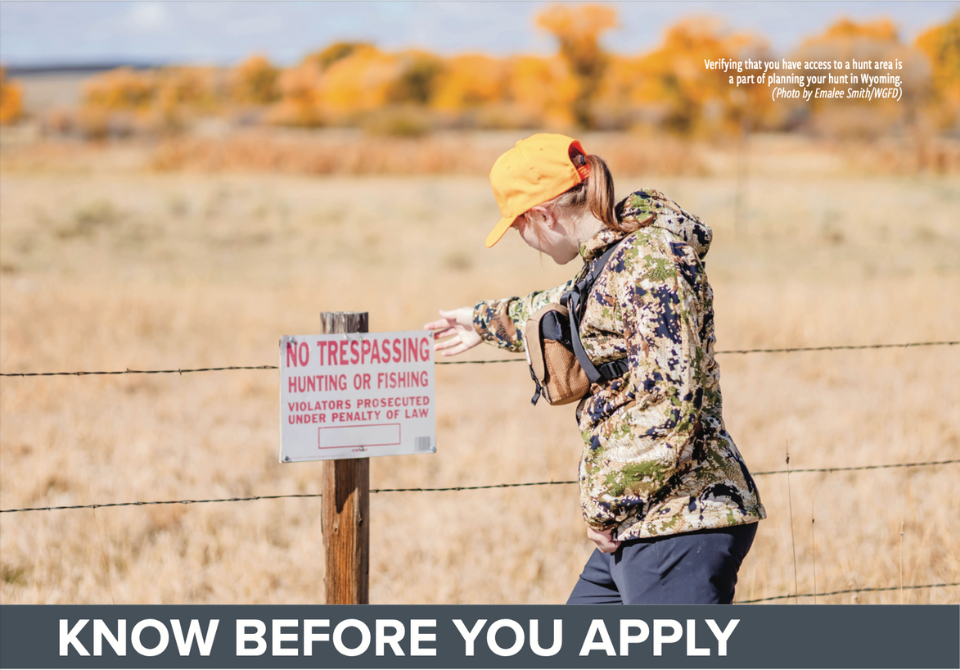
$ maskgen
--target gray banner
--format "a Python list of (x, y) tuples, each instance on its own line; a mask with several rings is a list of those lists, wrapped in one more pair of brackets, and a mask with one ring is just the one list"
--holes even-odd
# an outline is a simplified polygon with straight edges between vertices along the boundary
[(960, 606), (579, 606), (317, 606), (1, 605), (0, 610), (0, 668), (601, 668), (960, 668)]

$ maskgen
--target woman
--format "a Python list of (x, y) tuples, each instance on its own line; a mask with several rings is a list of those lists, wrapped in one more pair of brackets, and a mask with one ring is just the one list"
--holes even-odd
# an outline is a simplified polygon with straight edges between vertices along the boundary
[(424, 327), (435, 331), (435, 349), (446, 355), (460, 354), (483, 341), (514, 352), (523, 351), (522, 331), (528, 316), (559, 297), (585, 275), (610, 245), (619, 243), (588, 295), (579, 331), (583, 347), (594, 366), (626, 356), (628, 370), (621, 377), (593, 384), (575, 412), (585, 444), (579, 468), (580, 499), (588, 536), (596, 546), (569, 598), (568, 603), (680, 604), (731, 603), (739, 567), (753, 540), (758, 520), (766, 517), (757, 489), (722, 420), (718, 368), (715, 361), (712, 293), (702, 264), (713, 234), (707, 226), (656, 190), (638, 190), (614, 206), (614, 184), (604, 160), (585, 153), (579, 142), (563, 135), (539, 134), (522, 141), (498, 159), (489, 176), (503, 217), (485, 241), (490, 248), (512, 227), (526, 243), (564, 265), (580, 255), (584, 263), (579, 275), (558, 288), (439, 313), (443, 318)]

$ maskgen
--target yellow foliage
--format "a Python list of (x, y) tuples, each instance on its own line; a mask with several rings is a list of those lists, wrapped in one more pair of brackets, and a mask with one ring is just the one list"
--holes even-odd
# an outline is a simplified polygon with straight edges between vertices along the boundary
[(321, 125), (321, 116), (319, 112), (318, 90), (323, 67), (319, 59), (308, 56), (297, 65), (281, 72), (278, 81), (281, 99), (271, 110), (268, 117), (270, 122), (284, 125), (303, 126), (307, 127)]
[[(822, 33), (808, 38), (792, 56), (793, 61), (836, 61), (842, 64), (841, 68), (833, 68), (833, 75), (862, 74), (859, 69), (851, 67), (854, 60), (859, 64), (867, 63), (867, 74), (900, 76), (902, 92), (902, 100), (845, 98), (839, 100), (815, 98), (804, 104), (804, 112), (810, 116), (809, 125), (819, 132), (831, 135), (877, 137), (889, 131), (894, 125), (910, 123), (928, 97), (929, 73), (915, 49), (900, 42), (896, 27), (888, 18), (860, 23), (844, 18), (827, 27)], [(862, 80), (858, 85), (852, 83), (841, 86), (845, 91), (850, 88), (867, 89), (871, 86)], [(902, 64), (902, 68), (877, 66), (884, 63), (892, 64), (898, 61)]]
[(509, 97), (525, 115), (548, 122), (552, 125), (566, 126), (574, 122), (571, 110), (579, 89), (577, 82), (570, 72), (565, 61), (558, 57), (545, 58), (534, 56), (519, 56), (512, 59), (507, 65), (508, 75), (507, 91)]
[(536, 24), (554, 35), (559, 41), (560, 53), (575, 78), (577, 92), (571, 104), (571, 114), (580, 126), (587, 128), (594, 126), (594, 118), (591, 108), (591, 99), (602, 77), (607, 60), (598, 43), (599, 34), (617, 26), (616, 11), (610, 7), (590, 4), (576, 6), (556, 4), (537, 15)]
[(445, 66), (442, 59), (430, 53), (417, 50), (411, 50), (398, 54), (400, 68), (397, 76), (387, 87), (385, 94), (388, 102), (396, 104), (408, 104), (423, 105), (427, 104), (432, 100), (436, 87), (436, 83)]
[(0, 67), (0, 125), (6, 125), (14, 123), (21, 117), (23, 112), (22, 105), (22, 89), (19, 83), (13, 80), (7, 79), (5, 68)]
[(754, 109), (753, 114), (766, 102), (767, 94), (758, 87), (737, 89), (728, 83), (728, 75), (704, 68), (704, 60), (728, 59), (737, 60), (746, 48), (758, 50), (763, 46), (754, 38), (742, 34), (724, 35), (717, 21), (700, 18), (687, 18), (667, 28), (661, 47), (638, 58), (621, 61), (616, 68), (616, 80), (610, 84), (622, 90), (630, 90), (630, 101), (651, 111), (658, 123), (672, 132), (684, 134), (721, 129), (731, 132), (739, 131), (742, 116), (748, 107)]
[(816, 43), (822, 41), (847, 40), (861, 38), (877, 41), (899, 42), (897, 29), (892, 21), (886, 18), (858, 23), (848, 18), (842, 18), (830, 26), (823, 35), (808, 39), (806, 43)]
[(617, 26), (616, 10), (607, 6), (589, 4), (576, 6), (572, 5), (554, 4), (536, 17), (537, 26), (547, 30), (562, 40), (566, 40), (573, 45), (591, 50), (595, 49), (597, 37), (604, 31)]
[(942, 25), (935, 26), (921, 34), (916, 41), (916, 46), (928, 56), (931, 64), (933, 86), (938, 98), (953, 108), (954, 115), (960, 113), (960, 10), (954, 16)]
[(162, 110), (171, 110), (212, 111), (217, 107), (218, 101), (216, 86), (217, 75), (214, 69), (209, 67), (184, 66), (161, 68), (158, 72), (158, 99)]
[(356, 120), (357, 116), (372, 113), (385, 105), (402, 104), (426, 105), (432, 97), (436, 80), (444, 65), (442, 59), (425, 52), (412, 50), (395, 54), (385, 53), (366, 43), (337, 43), (321, 51), (308, 55), (296, 66), (280, 72), (278, 83), (280, 102), (271, 109), (269, 118), (272, 122), (293, 125), (313, 126), (331, 122), (348, 122)]
[(147, 110), (155, 98), (158, 88), (158, 78), (154, 71), (137, 71), (124, 66), (92, 77), (85, 82), (83, 88), (83, 102), (85, 106), (109, 110), (142, 111)]
[(321, 72), (325, 70), (336, 62), (351, 55), (355, 50), (373, 47), (370, 44), (357, 42), (336, 42), (319, 51), (308, 54), (303, 60), (304, 63), (311, 62), (317, 66)]
[(438, 76), (433, 103), (437, 109), (445, 111), (458, 111), (498, 102), (504, 99), (507, 86), (507, 68), (504, 61), (480, 54), (472, 54), (452, 57), (446, 64), (444, 71)]
[(826, 28), (823, 33), (807, 38), (795, 55), (811, 60), (838, 60), (845, 61), (855, 58), (859, 60), (885, 60), (893, 55), (900, 45), (898, 34), (895, 26), (888, 18), (859, 23), (847, 18), (843, 18)]
[[(725, 72), (704, 68), (704, 60), (759, 60), (768, 54), (766, 44), (751, 35), (727, 33), (715, 20), (691, 17), (666, 28), (660, 45), (648, 53), (626, 56), (605, 53), (599, 41), (604, 32), (617, 26), (616, 10), (603, 4), (554, 4), (536, 16), (536, 26), (551, 33), (558, 40), (558, 53), (552, 57), (523, 56), (501, 59), (481, 54), (466, 54), (447, 58), (416, 50), (388, 53), (364, 42), (338, 42), (307, 55), (294, 67), (278, 69), (263, 55), (254, 54), (226, 73), (200, 67), (181, 67), (144, 71), (121, 68), (90, 78), (85, 87), (81, 113), (105, 133), (121, 128), (179, 127), (191, 115), (214, 112), (227, 102), (271, 106), (263, 118), (268, 122), (304, 126), (347, 124), (412, 135), (421, 133), (440, 120), (480, 127), (570, 127), (616, 129), (645, 123), (682, 135), (735, 134), (752, 127), (782, 128), (804, 126), (874, 134), (923, 118), (923, 106), (931, 102), (942, 126), (960, 122), (960, 14), (920, 35), (914, 47), (901, 44), (896, 25), (888, 19), (858, 22), (844, 17), (804, 41), (790, 60), (903, 62), (903, 69), (889, 72), (902, 76), (903, 101), (815, 100), (808, 102), (772, 101), (766, 84), (736, 85), (728, 80), (731, 74), (757, 74), (763, 70)], [(7, 123), (21, 114), (21, 88), (3, 80), (0, 122)]]
[[(131, 115), (140, 120), (138, 124), (163, 129), (180, 128), (188, 114), (205, 114), (215, 111), (219, 104), (216, 85), (216, 73), (213, 68), (205, 67), (181, 66), (145, 71), (137, 71), (130, 68), (118, 68), (93, 77), (85, 82), (81, 114), (82, 118), (97, 119), (96, 123), (84, 124), (92, 128), (107, 128), (111, 118), (126, 119)], [(94, 135), (102, 134), (99, 130)]]
[(361, 46), (352, 51), (349, 55), (332, 63), (323, 74), (320, 80), (317, 98), (322, 111), (328, 112), (336, 116), (347, 116), (372, 111), (386, 104), (388, 88), (401, 74), (401, 63), (395, 55), (386, 54), (371, 46)]
[(232, 99), (243, 104), (264, 105), (271, 103), (279, 99), (278, 77), (280, 72), (278, 68), (274, 67), (266, 57), (261, 54), (255, 54), (246, 59), (234, 70), (230, 74), (230, 81), (229, 86)]

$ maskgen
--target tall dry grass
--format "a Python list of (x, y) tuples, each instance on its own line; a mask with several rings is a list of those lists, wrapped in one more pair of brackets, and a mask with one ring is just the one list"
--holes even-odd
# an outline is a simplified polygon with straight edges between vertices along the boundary
[[(98, 173), (137, 170), (165, 173), (190, 172), (205, 174), (235, 173), (334, 176), (392, 175), (484, 175), (503, 150), (534, 131), (528, 130), (479, 132), (443, 131), (420, 137), (381, 136), (350, 129), (235, 129), (228, 125), (216, 123), (194, 132), (158, 137), (133, 137), (97, 142), (86, 142), (43, 135), (39, 127), (4, 128), (1, 135), (0, 169), (9, 174), (40, 171)], [(637, 133), (589, 133), (578, 135), (590, 152), (603, 156), (615, 174), (652, 174), (663, 176), (721, 177), (736, 173), (738, 153), (748, 172), (761, 175), (767, 161), (781, 175), (886, 175), (903, 176), (960, 174), (960, 140), (934, 136), (892, 137), (881, 141), (833, 140), (786, 135), (748, 135), (740, 142), (721, 139), (711, 142)]]
[[(483, 176), (377, 177), (153, 173), (100, 163), (94, 172), (48, 166), (0, 174), (0, 367), (4, 372), (271, 364), (280, 334), (317, 332), (319, 310), (367, 310), (374, 330), (416, 329), (438, 309), (561, 283), (575, 268), (555, 266), (510, 237), (491, 251), (481, 241), (499, 215)], [(657, 186), (714, 226), (716, 237), (706, 264), (716, 293), (718, 349), (960, 339), (960, 194), (950, 177), (866, 177), (847, 174), (831, 158), (809, 150), (801, 162), (754, 144), (740, 220), (733, 225), (737, 187), (732, 176), (617, 176), (621, 194), (638, 185)], [(0, 508), (199, 498), (318, 492), (320, 464), (277, 464), (277, 373), (250, 371), (191, 375), (2, 379), (0, 405)], [(268, 501), (0, 514), (0, 598), (1, 602), (272, 603), (323, 602), (319, 500), (286, 499)], [(753, 471), (781, 470), (789, 447), (792, 469), (960, 459), (960, 353), (956, 348), (720, 356), (727, 425)], [(738, 598), (748, 600), (793, 592), (793, 525), (800, 592), (819, 591), (882, 587), (905, 585), (957, 582), (960, 575), (960, 528), (954, 502), (959, 466), (791, 475), (793, 519), (784, 475), (757, 477), (768, 514), (741, 574)], [(377, 494), (371, 499), (371, 601), (381, 603), (538, 603), (564, 600), (590, 552), (573, 485), (483, 491)], [(571, 408), (530, 407), (528, 373), (520, 363), (437, 368), (437, 455), (372, 459), (373, 488), (426, 487), (575, 479), (580, 446)], [(904, 591), (907, 603), (958, 602), (957, 587)], [(821, 597), (820, 602), (900, 603), (899, 591)], [(501, 358), (496, 350), (482, 349), (471, 358)], [(734, 163), (715, 156), (715, 175)]]

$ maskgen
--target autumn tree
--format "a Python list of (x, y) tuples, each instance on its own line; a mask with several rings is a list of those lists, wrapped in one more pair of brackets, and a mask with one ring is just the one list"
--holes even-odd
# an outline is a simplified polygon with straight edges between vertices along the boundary
[(394, 104), (426, 105), (430, 103), (436, 91), (438, 78), (444, 69), (444, 63), (442, 59), (432, 54), (421, 51), (411, 51), (400, 54), (400, 68), (396, 78), (388, 84), (386, 94), (387, 101)]
[(942, 108), (944, 117), (942, 121), (943, 125), (951, 125), (960, 123), (960, 10), (954, 16), (942, 25), (935, 26), (921, 34), (916, 41), (916, 45), (929, 59), (932, 71), (933, 102)]
[(316, 64), (322, 72), (338, 61), (342, 60), (349, 57), (359, 50), (370, 48), (374, 45), (364, 42), (357, 42), (341, 41), (332, 44), (319, 51), (311, 53), (304, 57), (303, 62), (312, 62)]
[(296, 65), (281, 71), (277, 82), (280, 100), (271, 107), (267, 116), (269, 122), (284, 125), (311, 127), (319, 126), (329, 121), (323, 110), (323, 81), (328, 70), (334, 65), (360, 51), (373, 48), (371, 44), (360, 42), (336, 42), (320, 50), (309, 53)]
[(154, 71), (138, 71), (128, 67), (120, 67), (89, 78), (83, 85), (83, 106), (103, 109), (109, 111), (146, 111), (155, 99), (158, 88), (158, 79)]
[(245, 60), (231, 72), (229, 86), (231, 98), (238, 103), (262, 106), (272, 103), (279, 99), (280, 94), (278, 84), (280, 70), (272, 65), (268, 59), (261, 54), (255, 54)]
[(322, 125), (318, 102), (318, 88), (322, 73), (322, 67), (318, 61), (309, 57), (303, 59), (299, 64), (281, 71), (278, 80), (280, 100), (271, 107), (267, 115), (268, 122), (283, 125), (310, 127)]
[(396, 55), (387, 53), (367, 44), (358, 47), (345, 56), (329, 64), (319, 80), (317, 98), (321, 111), (337, 122), (349, 122), (356, 119), (358, 115), (372, 111), (387, 103), (387, 89), (401, 74), (401, 65)]
[(218, 87), (218, 74), (214, 67), (175, 66), (149, 70), (136, 70), (125, 67), (108, 71), (90, 78), (84, 84), (79, 120), (88, 135), (99, 136), (115, 132), (125, 133), (140, 130), (179, 130), (192, 118), (213, 113), (221, 107), (222, 97)]
[(584, 128), (593, 128), (594, 118), (591, 109), (592, 98), (600, 83), (608, 58), (600, 47), (599, 37), (604, 31), (617, 26), (616, 11), (609, 7), (593, 4), (574, 6), (557, 4), (540, 13), (536, 19), (537, 26), (553, 34), (559, 40), (560, 52), (576, 82), (576, 94), (572, 103), (572, 115), (577, 124)]
[[(848, 96), (842, 99), (812, 99), (805, 106), (811, 117), (808, 125), (818, 132), (840, 136), (876, 137), (887, 132), (894, 126), (911, 124), (929, 90), (929, 68), (916, 49), (901, 42), (896, 25), (887, 18), (863, 21), (842, 18), (829, 26), (821, 33), (807, 38), (790, 58), (799, 61), (835, 61), (842, 64), (841, 68), (833, 68), (828, 72), (835, 76), (856, 75), (859, 81), (842, 84), (842, 90), (866, 91), (874, 86), (863, 75), (890, 75), (900, 78), (901, 99), (874, 99)], [(807, 89), (834, 88), (828, 84), (807, 85)], [(822, 76), (829, 73), (825, 70), (804, 74)], [(884, 65), (900, 62), (903, 68)]]
[(666, 29), (662, 43), (655, 49), (634, 59), (624, 59), (614, 67), (620, 89), (628, 90), (632, 102), (647, 113), (654, 123), (677, 135), (705, 134), (721, 131), (727, 134), (739, 133), (746, 119), (757, 120), (763, 111), (770, 94), (756, 85), (738, 88), (728, 80), (736, 71), (725, 73), (704, 68), (704, 61), (737, 60), (746, 55), (759, 56), (765, 48), (763, 43), (750, 35), (726, 33), (719, 21), (695, 17), (683, 19)]
[(22, 115), (22, 92), (20, 84), (13, 80), (7, 78), (5, 68), (0, 67), (0, 125), (7, 125), (16, 122)]
[(453, 57), (447, 60), (443, 71), (437, 79), (433, 104), (438, 110), (458, 112), (504, 101), (507, 79), (506, 65), (502, 60), (479, 54), (467, 54)]
[(578, 92), (578, 83), (571, 74), (563, 58), (559, 56), (543, 57), (526, 55), (513, 57), (507, 65), (507, 95), (517, 111), (518, 121), (538, 126), (549, 125), (564, 127), (573, 124), (572, 108)]
[(195, 114), (211, 113), (220, 107), (222, 100), (221, 92), (218, 88), (218, 77), (215, 68), (202, 66), (173, 66), (160, 68), (156, 71), (157, 81), (157, 101), (166, 114), (174, 110), (178, 113)]

